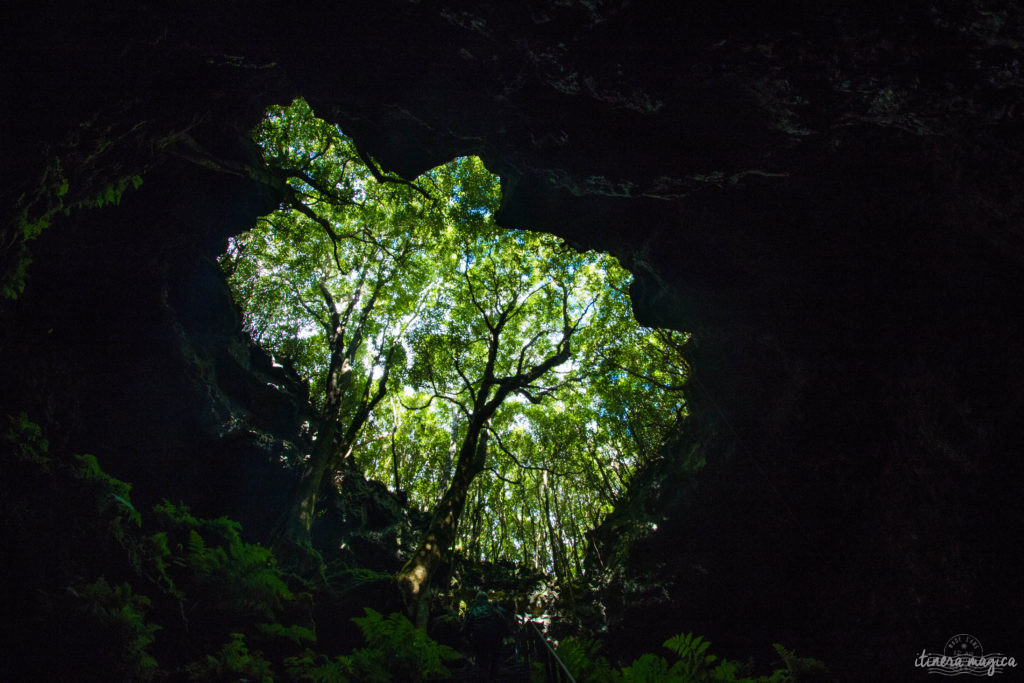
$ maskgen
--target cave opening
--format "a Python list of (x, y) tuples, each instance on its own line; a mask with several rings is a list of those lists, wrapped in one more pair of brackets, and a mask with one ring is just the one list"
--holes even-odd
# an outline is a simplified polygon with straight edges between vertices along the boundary
[[(253, 134), (271, 173), (284, 180), (281, 207), (232, 239), (219, 259), (250, 335), (303, 390), (312, 410), (309, 446), (281, 457), (299, 482), (276, 532), (278, 540), (309, 543), (328, 487), (343, 488), (353, 470), (384, 485), (420, 516), (421, 525), (395, 541), (416, 549), (401, 575), (411, 575), (417, 560), (428, 577), (454, 557), (471, 562), (522, 565), (567, 585), (585, 574), (589, 534), (623, 497), (633, 476), (679, 434), (688, 411), (682, 390), (689, 372), (683, 332), (640, 326), (633, 317), (628, 290), (632, 277), (610, 254), (579, 251), (552, 235), (500, 227), (494, 221), (501, 199), (501, 182), (477, 157), (463, 156), (409, 181), (386, 173), (335, 126), (318, 118), (304, 100), (270, 108)], [(411, 580), (407, 590), (419, 594), (423, 581)]]

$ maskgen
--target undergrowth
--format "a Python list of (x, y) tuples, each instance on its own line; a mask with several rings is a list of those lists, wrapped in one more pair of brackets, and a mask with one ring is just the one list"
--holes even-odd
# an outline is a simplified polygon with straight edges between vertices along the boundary
[[(241, 525), (227, 518), (197, 518), (184, 504), (165, 501), (144, 515), (131, 503), (131, 486), (105, 473), (94, 456), (53, 454), (39, 427), (22, 414), (0, 422), (0, 447), (10, 455), (0, 459), (0, 513), (8, 546), (0, 561), (0, 578), (11, 594), (3, 623), (8, 656), (0, 659), (0, 680), (250, 681), (357, 682), (417, 681), (450, 677), (448, 665), (462, 657), (454, 648), (436, 642), (397, 612), (386, 616), (368, 607), (354, 621), (362, 633), (364, 645), (353, 650), (354, 643), (319, 643), (314, 618), (314, 594), (328, 577), (332, 600), (351, 605), (361, 592), (391, 576), (347, 565), (305, 580), (281, 569), (271, 549), (243, 540)], [(824, 664), (775, 645), (782, 666), (766, 676), (753, 676), (748, 666), (710, 654), (708, 642), (692, 634), (680, 634), (664, 642), (672, 657), (646, 653), (627, 666), (613, 667), (594, 641), (566, 637), (556, 651), (579, 682), (708, 681), (774, 683), (829, 680)]]
[[(752, 665), (720, 658), (709, 652), (710, 643), (699, 636), (689, 633), (682, 633), (668, 639), (662, 646), (674, 653), (673, 661), (652, 653), (643, 654), (627, 666), (615, 668), (601, 652), (601, 645), (594, 640), (571, 637), (564, 639), (557, 647), (557, 654), (576, 680), (582, 683), (793, 683), (825, 682), (833, 680), (824, 664), (816, 659), (799, 657), (792, 651), (778, 644), (773, 645), (782, 666), (768, 675), (754, 676), (750, 670)], [(542, 680), (542, 672), (537, 670), (535, 680)]]
[(300, 578), (283, 572), (270, 549), (243, 540), (239, 523), (227, 518), (205, 519), (194, 516), (186, 505), (165, 501), (143, 516), (130, 501), (130, 485), (106, 474), (92, 455), (68, 456), (52, 453), (39, 427), (22, 414), (0, 422), (0, 446), (11, 455), (0, 459), (0, 513), (9, 547), (0, 562), (4, 584), (13, 589), (4, 620), (9, 655), (0, 661), (0, 680), (251, 681), (348, 681), (423, 680), (448, 674), (443, 662), (459, 657), (452, 649), (439, 645), (397, 613), (384, 617), (370, 609), (356, 621), (365, 637), (365, 646), (333, 659), (316, 651), (318, 645), (309, 586)]

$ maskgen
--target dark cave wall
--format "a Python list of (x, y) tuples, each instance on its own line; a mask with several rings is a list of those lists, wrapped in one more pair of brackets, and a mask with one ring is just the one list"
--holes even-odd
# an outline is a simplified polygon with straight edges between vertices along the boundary
[[(825, 660), (846, 678), (909, 678), (914, 655), (964, 631), (1013, 656), (1024, 646), (1020, 536), (1024, 530), (1019, 457), (1024, 440), (1022, 153), (1021, 11), (1011, 3), (782, 4), (757, 15), (736, 4), (527, 3), (399, 3), (314, 7), (295, 15), (276, 5), (132, 9), (76, 16), (37, 9), (9, 17), (5, 42), (14, 66), (5, 70), (4, 205), (16, 208), (54, 154), (63, 160), (75, 196), (101, 191), (107, 174), (143, 172), (145, 183), (114, 208), (76, 210), (31, 244), (34, 259), (25, 296), (3, 304), (3, 411), (28, 410), (75, 450), (94, 451), (114, 474), (135, 482), (137, 498), (182, 497), (206, 514), (231, 514), (258, 537), (272, 525), (271, 503), (288, 489), (275, 462), (302, 441), (301, 389), (239, 335), (238, 317), (212, 259), (227, 238), (276, 205), (272, 183), (197, 166), (187, 138), (236, 168), (254, 154), (241, 140), (264, 106), (301, 94), (391, 169), (409, 176), (458, 154), (477, 153), (506, 181), (502, 223), (556, 232), (579, 245), (610, 250), (635, 272), (634, 303), (639, 320), (692, 331), (691, 425), (665, 458), (643, 473), (629, 500), (595, 535), (594, 573), (603, 575), (609, 637), (623, 655), (650, 649), (679, 630), (703, 633), (729, 657), (759, 654), (773, 641)], [(687, 457), (705, 457), (708, 468), (692, 481), (678, 474)]]
[[(641, 474), (628, 501), (594, 534), (600, 551), (591, 558), (590, 569), (602, 578), (596, 595), (608, 605), (606, 621), (618, 647), (635, 655), (645, 650), (654, 632), (666, 636), (698, 622), (707, 637), (726, 653), (770, 657), (767, 642), (783, 642), (803, 653), (821, 653), (836, 672), (858, 679), (908, 680), (906, 651), (949, 638), (945, 631), (988, 631), (1014, 642), (1021, 628), (1018, 609), (1021, 590), (1012, 538), (1021, 516), (1012, 442), (1021, 436), (1013, 407), (1000, 405), (992, 415), (971, 407), (1001, 389), (1011, 401), (1017, 389), (998, 376), (1013, 359), (993, 358), (965, 369), (956, 362), (919, 357), (891, 370), (835, 358), (770, 365), (763, 356), (755, 361), (778, 372), (770, 395), (762, 397), (762, 415), (748, 423), (722, 407), (696, 374), (690, 408), (697, 417), (666, 459)], [(695, 478), (681, 474), (681, 464), (698, 454), (708, 460), (707, 468)], [(987, 374), (991, 384), (977, 385), (977, 374)]]
[(305, 447), (302, 423), (312, 419), (304, 405), (302, 385), (240, 334), (240, 317), (214, 258), (226, 235), (245, 228), (253, 215), (273, 209), (277, 200), (257, 186), (180, 164), (170, 164), (149, 174), (141, 189), (126, 194), (120, 206), (83, 212), (42, 235), (33, 249), (30, 284), (22, 298), (9, 305), (4, 341), (8, 358), (15, 361), (5, 368), (5, 379), (18, 388), (4, 397), (6, 411), (24, 411), (46, 425), (56, 448), (96, 454), (109, 473), (135, 484), (135, 502), (144, 510), (163, 498), (187, 501), (200, 514), (218, 516), (229, 510), (258, 538), (269, 530), (288, 484), (279, 461)]

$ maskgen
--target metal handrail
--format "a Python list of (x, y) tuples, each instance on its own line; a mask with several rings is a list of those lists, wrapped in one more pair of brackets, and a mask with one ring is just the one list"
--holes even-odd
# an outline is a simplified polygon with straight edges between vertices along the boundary
[(568, 679), (572, 683), (577, 683), (568, 669), (551, 646), (547, 639), (533, 621), (527, 621), (533, 629), (536, 635), (544, 645), (547, 650), (557, 663)]

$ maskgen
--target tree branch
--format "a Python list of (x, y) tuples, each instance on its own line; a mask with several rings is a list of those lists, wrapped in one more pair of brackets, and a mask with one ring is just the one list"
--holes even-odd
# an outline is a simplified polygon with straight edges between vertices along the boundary
[[(371, 413), (387, 393), (387, 384), (393, 359), (395, 346), (393, 344), (388, 352), (383, 371), (375, 392), (368, 402), (365, 400), (366, 394), (364, 394), (363, 403), (356, 412), (346, 432), (346, 443), (352, 443)], [(372, 372), (366, 387), (372, 382)]]
[(524, 485), (522, 482), (514, 481), (508, 479), (503, 476), (498, 472), (496, 468), (492, 466), (484, 469), (491, 472), (496, 478), (508, 484), (522, 488)]
[(407, 186), (413, 189), (419, 193), (429, 201), (434, 202), (434, 198), (425, 190), (413, 182), (396, 176), (385, 176), (380, 170), (369, 156), (365, 154), (356, 146), (356, 152), (360, 159), (366, 166), (376, 181), (380, 183), (393, 183)]
[(682, 391), (685, 387), (685, 378), (681, 383), (675, 384), (669, 384), (658, 381), (644, 374), (615, 361), (603, 351), (598, 350), (597, 354), (600, 358), (608, 363), (610, 367), (620, 370), (626, 374), (662, 390), (672, 392)]
[(339, 205), (345, 205), (354, 206), (358, 204), (350, 199), (341, 196), (335, 191), (329, 190), (323, 186), (320, 182), (315, 179), (305, 170), (293, 168), (281, 168), (286, 178), (292, 178), (300, 180), (308, 185), (323, 196), (328, 198), (333, 203)]
[(562, 472), (546, 466), (527, 465), (518, 459), (509, 448), (505, 446), (498, 433), (489, 427), (487, 429), (494, 438), (498, 445), (500, 450), (514, 462), (520, 468), (526, 470), (549, 472), (558, 476), (573, 476), (578, 473), (569, 472), (569, 471)]
[(453, 358), (453, 363), (457, 373), (463, 382), (467, 390), (474, 405), (477, 403), (477, 394), (472, 384), (464, 373), (457, 358)]
[(289, 286), (294, 294), (299, 305), (318, 323), (323, 327), (330, 337), (331, 331), (329, 321), (323, 319), (317, 311), (316, 311), (306, 302), (298, 288), (292, 281), (274, 273), (273, 278)]
[(525, 361), (525, 357), (527, 352), (544, 334), (548, 334), (552, 332), (552, 330), (540, 330), (522, 347), (517, 363), (517, 368), (516, 373), (521, 375)]
[(466, 268), (462, 273), (468, 284), (468, 291), (469, 297), (473, 305), (481, 315), (485, 324), (489, 331), (494, 332), (494, 327), (491, 322), (488, 315), (476, 297), (472, 280), (469, 274), (469, 270), (468, 253), (467, 256)]
[(320, 292), (326, 303), (330, 317), (330, 328), (328, 332), (329, 342), (333, 348), (337, 340), (343, 338), (344, 334), (344, 325), (341, 320), (336, 303), (330, 291), (327, 287), (325, 282), (321, 279), (318, 283)]
[(322, 228), (328, 236), (332, 243), (333, 258), (340, 272), (342, 269), (338, 247), (341, 238), (328, 221), (315, 212), (298, 198), (292, 196), (288, 203), (293, 208), (312, 220)]
[(492, 414), (512, 391), (530, 384), (551, 369), (567, 361), (571, 355), (570, 347), (566, 336), (559, 345), (560, 349), (556, 354), (549, 357), (541, 363), (531, 368), (528, 372), (518, 374), (512, 377), (497, 380), (498, 390), (492, 398), (484, 407), (486, 416)]

